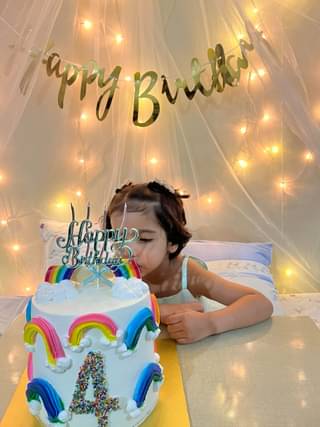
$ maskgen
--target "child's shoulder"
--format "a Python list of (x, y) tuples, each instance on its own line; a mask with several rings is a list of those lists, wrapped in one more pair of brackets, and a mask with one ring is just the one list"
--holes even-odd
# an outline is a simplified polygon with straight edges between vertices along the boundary
[(209, 272), (205, 262), (197, 258), (192, 257), (188, 257), (188, 286), (191, 290), (192, 286), (193, 288), (200, 283), (203, 283), (203, 281), (212, 280), (214, 276), (213, 273)]

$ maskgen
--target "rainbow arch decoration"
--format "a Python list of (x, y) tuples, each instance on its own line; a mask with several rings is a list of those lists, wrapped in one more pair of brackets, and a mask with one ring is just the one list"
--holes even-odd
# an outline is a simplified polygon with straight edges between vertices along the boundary
[(54, 388), (50, 383), (43, 379), (39, 378), (35, 378), (27, 384), (26, 395), (30, 412), (34, 415), (39, 415), (42, 406), (41, 401), (42, 401), (48, 416), (49, 421), (52, 423), (65, 423), (70, 419), (69, 414), (65, 411), (64, 404), (62, 400)]
[(143, 329), (145, 326), (148, 330), (147, 339), (155, 339), (160, 332), (160, 330), (154, 319), (152, 311), (148, 308), (143, 308), (136, 313), (129, 323), (124, 333), (124, 337), (122, 345), (118, 349), (119, 352), (126, 356), (131, 354), (136, 347)]
[(103, 336), (100, 343), (107, 347), (110, 344), (115, 343), (122, 333), (118, 328), (114, 321), (109, 317), (103, 314), (97, 313), (91, 313), (79, 317), (72, 322), (69, 328), (68, 333), (68, 345), (72, 345), (72, 350), (78, 351), (82, 351), (83, 348), (91, 345), (91, 340), (87, 337), (85, 335), (87, 331), (94, 328), (99, 330), (102, 332)]
[(137, 264), (134, 259), (122, 259), (120, 263), (116, 265), (111, 267), (111, 268), (113, 272), (116, 277), (123, 277), (127, 279), (132, 278), (137, 278), (141, 279), (141, 273)]
[(25, 311), (26, 317), (26, 322), (29, 322), (31, 320), (32, 316), (32, 298), (29, 298), (28, 302), (26, 306), (26, 313)]
[[(101, 265), (101, 267), (104, 267), (107, 273), (111, 271), (115, 277), (123, 277), (127, 279), (134, 278), (141, 278), (141, 274), (138, 266), (136, 262), (132, 259), (122, 259), (119, 264), (113, 265)], [(72, 267), (65, 265), (51, 265), (48, 269), (45, 275), (45, 281), (52, 284), (57, 283), (63, 280), (71, 280), (76, 279), (76, 273), (79, 267)], [(104, 270), (100, 273), (103, 274)], [(88, 268), (89, 272), (91, 270)], [(92, 281), (95, 279), (93, 277)]]
[(65, 266), (67, 265), (54, 265), (49, 267), (45, 275), (45, 281), (49, 283), (58, 283), (63, 280), (71, 280), (74, 273), (75, 273), (76, 269), (76, 268)]
[(46, 350), (48, 367), (56, 372), (63, 372), (71, 366), (71, 359), (67, 358), (65, 354), (57, 332), (50, 322), (41, 317), (33, 317), (30, 322), (26, 323), (24, 330), (24, 342), (28, 351), (34, 351), (35, 342), (37, 335), (41, 336)]
[(153, 362), (148, 364), (141, 372), (136, 383), (133, 396), (133, 399), (129, 400), (126, 409), (130, 416), (133, 418), (140, 414), (140, 409), (145, 401), (147, 393), (148, 393), (151, 383), (154, 382), (156, 386), (156, 392), (163, 381), (163, 372), (162, 367), (158, 364)]
[(151, 301), (151, 306), (153, 315), (155, 320), (158, 325), (160, 324), (160, 310), (158, 302), (156, 296), (153, 294), (152, 293), (150, 297)]

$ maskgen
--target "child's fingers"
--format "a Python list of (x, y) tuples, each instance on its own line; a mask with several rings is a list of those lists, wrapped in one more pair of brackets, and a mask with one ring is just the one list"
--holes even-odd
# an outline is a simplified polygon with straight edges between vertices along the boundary
[(176, 343), (181, 344), (190, 344), (192, 341), (188, 338), (179, 338), (175, 340), (178, 342)]
[(172, 324), (168, 325), (167, 330), (170, 335), (178, 333), (183, 332), (183, 330), (180, 323), (175, 323), (177, 324)]
[(166, 320), (166, 324), (168, 325), (177, 324), (175, 323), (180, 323), (182, 319), (185, 315), (185, 312), (181, 312), (183, 313), (175, 313), (168, 316)]
[(168, 328), (167, 330), (170, 337), (171, 338), (177, 340), (186, 339), (186, 336), (185, 331), (179, 329), (175, 329), (175, 330), (171, 328), (171, 329)]

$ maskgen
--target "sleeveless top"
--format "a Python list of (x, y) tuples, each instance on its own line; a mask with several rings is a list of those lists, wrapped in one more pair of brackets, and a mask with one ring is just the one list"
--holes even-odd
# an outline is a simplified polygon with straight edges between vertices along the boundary
[(189, 256), (185, 256), (182, 262), (181, 271), (181, 289), (178, 293), (171, 296), (165, 297), (157, 298), (159, 304), (179, 304), (193, 302), (199, 302), (199, 298), (194, 297), (188, 289), (188, 263), (189, 257), (199, 263), (203, 268), (207, 269), (205, 262), (197, 258)]

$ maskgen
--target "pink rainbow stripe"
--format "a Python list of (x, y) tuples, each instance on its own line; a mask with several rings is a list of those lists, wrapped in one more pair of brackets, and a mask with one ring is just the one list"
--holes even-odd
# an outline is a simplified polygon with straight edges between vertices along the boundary
[(31, 351), (28, 355), (27, 366), (27, 376), (29, 381), (31, 381), (33, 378), (33, 354)]
[(68, 332), (69, 338), (69, 342), (74, 345), (79, 345), (80, 341), (84, 334), (87, 329), (98, 328), (105, 335), (109, 338), (114, 339), (116, 338), (116, 334), (118, 329), (116, 325), (113, 320), (109, 317), (105, 315), (98, 313), (91, 313), (79, 317), (73, 321), (69, 328)]
[(48, 321), (43, 318), (39, 317), (33, 317), (32, 320), (25, 325), (24, 336), (25, 342), (31, 345), (34, 345), (36, 336), (39, 332), (41, 336), (42, 336), (47, 353), (48, 361), (52, 364), (56, 364), (56, 360), (59, 358), (64, 358), (65, 354), (61, 343), (58, 335), (54, 327)]

